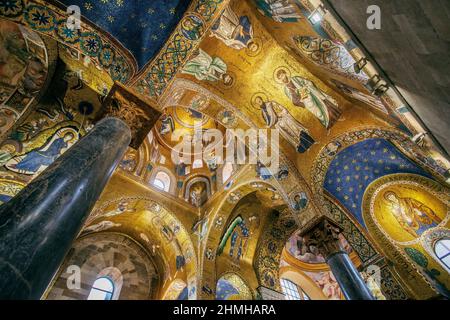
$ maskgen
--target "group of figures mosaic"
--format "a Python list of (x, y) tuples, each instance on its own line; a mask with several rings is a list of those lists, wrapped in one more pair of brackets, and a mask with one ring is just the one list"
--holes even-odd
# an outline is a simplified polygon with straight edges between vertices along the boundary
[[(0, 174), (11, 182), (4, 181), (1, 193), (7, 201), (11, 196), (11, 185), (16, 192), (44, 170), (93, 127), (93, 120), (95, 113), (99, 108), (98, 95), (85, 86), (79, 84), (79, 78), (69, 70), (65, 69), (64, 65), (58, 65), (55, 74), (59, 81), (54, 82), (52, 91), (43, 96), (35, 111), (31, 113), (19, 127), (12, 132), (0, 145)], [(83, 93), (86, 99), (80, 102), (73, 102), (73, 95)]]

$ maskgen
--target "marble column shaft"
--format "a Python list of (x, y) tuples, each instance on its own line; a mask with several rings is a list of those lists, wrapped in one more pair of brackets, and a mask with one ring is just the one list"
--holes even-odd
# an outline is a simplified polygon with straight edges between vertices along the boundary
[(341, 251), (333, 254), (327, 257), (326, 261), (330, 268), (344, 295), (347, 300), (372, 300), (374, 299), (370, 291), (367, 287), (364, 281), (359, 273), (353, 264), (349, 256), (346, 252)]
[(307, 247), (315, 247), (318, 251), (325, 259), (338, 283), (346, 299), (351, 300), (372, 300), (374, 299), (370, 291), (348, 255), (340, 246), (340, 239), (341, 229), (327, 217), (323, 216), (315, 225), (304, 233), (305, 242)]
[(117, 118), (107, 117), (99, 122), (90, 132), (67, 151), (10, 201), (0, 207), (0, 299), (40, 299), (55, 273), (59, 267), (112, 174), (126, 151), (131, 139), (130, 129), (125, 122)]

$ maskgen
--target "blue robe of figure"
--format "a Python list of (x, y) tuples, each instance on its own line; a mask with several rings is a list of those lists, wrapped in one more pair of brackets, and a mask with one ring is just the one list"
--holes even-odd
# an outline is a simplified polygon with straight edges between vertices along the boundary
[(251, 40), (252, 40), (251, 29), (252, 28), (251, 23), (248, 17), (246, 16), (241, 16), (239, 20), (239, 23), (242, 27), (242, 33), (237, 33), (235, 37), (235, 40), (242, 42), (246, 47)]
[(235, 247), (238, 236), (238, 233), (235, 231), (234, 230), (231, 238), (231, 242), (230, 243), (231, 245), (229, 253), (230, 257), (233, 257)]
[(23, 160), (16, 164), (10, 167), (12, 167), (16, 169), (34, 173), (38, 171), (41, 166), (48, 166), (54, 162), (57, 157), (61, 154), (62, 149), (67, 148), (68, 145), (64, 138), (59, 138), (54, 141), (46, 151), (42, 151), (38, 150), (28, 153)]
[(237, 252), (237, 260), (241, 260), (240, 259), (242, 255), (243, 240), (241, 238), (240, 242)]
[(12, 196), (1, 194), (0, 195), (0, 204), (5, 203), (12, 199)]
[(315, 144), (315, 141), (307, 132), (303, 131), (300, 134), (300, 143), (297, 147), (297, 151), (300, 153), (304, 153), (305, 152), (314, 144)]
[(203, 118), (203, 114), (193, 109), (189, 109), (189, 112), (192, 118), (197, 119), (201, 119)]
[(179, 270), (183, 267), (185, 266), (186, 262), (185, 258), (183, 257), (185, 256), (176, 256), (176, 269)]
[(178, 176), (185, 176), (186, 174), (186, 169), (187, 165), (184, 163), (182, 162), (178, 164), (175, 167), (175, 172), (176, 172)]

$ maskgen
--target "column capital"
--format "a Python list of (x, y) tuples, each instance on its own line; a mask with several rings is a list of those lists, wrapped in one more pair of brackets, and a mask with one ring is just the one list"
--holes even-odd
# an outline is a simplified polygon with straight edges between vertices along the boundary
[(121, 84), (116, 82), (103, 102), (102, 109), (97, 118), (97, 120), (107, 117), (113, 117), (118, 118), (125, 122), (129, 127), (132, 135), (132, 139), (130, 145), (133, 149), (138, 149), (157, 121), (162, 113), (159, 110), (158, 103), (152, 99), (145, 99), (141, 98), (135, 93)]
[(326, 216), (322, 216), (309, 228), (303, 232), (303, 236), (307, 247), (313, 247), (317, 248), (320, 254), (327, 260), (332, 254), (340, 252), (346, 252), (340, 247), (339, 240), (339, 234), (343, 231), (336, 223)]

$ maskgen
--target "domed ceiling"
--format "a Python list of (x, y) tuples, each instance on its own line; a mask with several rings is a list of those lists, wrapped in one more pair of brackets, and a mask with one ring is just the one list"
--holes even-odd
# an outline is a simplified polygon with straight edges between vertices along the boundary
[[(171, 150), (182, 141), (182, 138), (189, 139), (194, 143), (196, 134), (209, 129), (217, 129), (224, 133), (225, 129), (224, 127), (212, 119), (195, 110), (179, 107), (173, 107), (169, 108), (166, 108), (164, 113), (156, 124), (155, 129), (156, 135), (160, 143), (170, 150)], [(180, 140), (174, 139), (173, 131), (179, 133)], [(215, 144), (221, 141), (211, 141)], [(204, 146), (209, 142), (203, 141)]]

